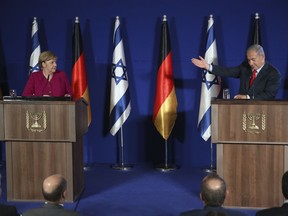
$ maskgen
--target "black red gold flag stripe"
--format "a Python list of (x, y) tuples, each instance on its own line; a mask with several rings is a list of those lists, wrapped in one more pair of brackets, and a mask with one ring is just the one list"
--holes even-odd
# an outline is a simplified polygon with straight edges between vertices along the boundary
[(86, 71), (86, 67), (84, 57), (83, 47), (82, 42), (82, 38), (79, 20), (77, 16), (75, 19), (73, 34), (72, 41), (72, 57), (73, 61), (72, 74), (72, 83), (73, 99), (76, 100), (83, 98), (88, 102), (87, 111), (88, 115), (87, 117), (88, 121), (88, 125), (90, 125), (92, 119), (91, 116), (90, 98), (89, 95), (87, 78)]
[(152, 120), (156, 128), (161, 135), (166, 141), (168, 139), (174, 126), (177, 116), (177, 99), (175, 90), (174, 81), (172, 62), (172, 56), (169, 31), (166, 16), (164, 15), (162, 24), (159, 63), (156, 87), (156, 95), (154, 105), (154, 109), (153, 116)]

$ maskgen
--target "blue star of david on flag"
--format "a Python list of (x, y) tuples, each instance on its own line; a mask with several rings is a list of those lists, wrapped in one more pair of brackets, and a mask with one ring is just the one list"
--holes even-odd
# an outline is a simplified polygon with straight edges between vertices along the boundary
[(30, 66), (30, 72), (37, 71), (41, 70), (39, 69), (41, 68), (37, 65), (36, 65), (33, 67)]
[(214, 75), (209, 72), (210, 71), (204, 70), (202, 76), (202, 82), (205, 83), (206, 86), (208, 90), (215, 84), (215, 85), (219, 85), (220, 84), (218, 79), (217, 76)]
[(127, 69), (125, 65), (124, 66), (123, 62), (121, 58), (117, 63), (112, 65), (112, 79), (113, 77), (116, 83), (117, 86), (118, 84), (121, 80), (123, 80), (127, 81)]

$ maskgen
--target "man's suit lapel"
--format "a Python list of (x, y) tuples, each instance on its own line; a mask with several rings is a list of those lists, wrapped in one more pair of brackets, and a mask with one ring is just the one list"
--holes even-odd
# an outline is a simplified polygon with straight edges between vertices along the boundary
[(261, 81), (261, 77), (265, 75), (265, 70), (267, 69), (267, 65), (266, 62), (259, 72), (256, 77), (254, 81), (254, 85), (257, 85), (257, 81), (258, 83), (260, 79)]
[(246, 83), (248, 87), (250, 93), (252, 89), (256, 87), (254, 86), (257, 86), (257, 84), (259, 81), (260, 79), (261, 81), (261, 77), (265, 75), (265, 71), (267, 67), (266, 61), (264, 65), (258, 73), (251, 87), (249, 85), (250, 77), (251, 77), (252, 73), (252, 72), (251, 70), (251, 75), (250, 74), (248, 81), (246, 79)]

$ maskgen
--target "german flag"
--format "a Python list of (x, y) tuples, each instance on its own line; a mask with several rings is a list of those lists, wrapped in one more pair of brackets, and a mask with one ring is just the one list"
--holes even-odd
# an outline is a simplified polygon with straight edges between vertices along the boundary
[(153, 119), (152, 120), (156, 128), (161, 135), (166, 141), (168, 139), (174, 126), (177, 116), (177, 99), (174, 85), (174, 81), (172, 63), (172, 55), (170, 43), (170, 39), (168, 26), (166, 17), (164, 14), (163, 18), (161, 34), (160, 54), (159, 59), (159, 65), (157, 78), (156, 89), (156, 95), (154, 105)]
[(88, 126), (90, 125), (91, 121), (91, 111), (90, 102), (86, 72), (86, 67), (85, 63), (84, 56), (80, 26), (78, 17), (76, 17), (75, 20), (73, 33), (72, 44), (72, 56), (73, 60), (72, 77), (72, 83), (73, 99), (76, 100), (83, 98), (88, 102), (87, 110), (88, 116)]

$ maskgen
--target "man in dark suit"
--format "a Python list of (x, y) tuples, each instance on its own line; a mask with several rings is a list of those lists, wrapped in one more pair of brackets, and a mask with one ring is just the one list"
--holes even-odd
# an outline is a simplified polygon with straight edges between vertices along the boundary
[[(0, 204), (0, 215), (3, 216), (18, 216), (17, 210), (15, 206)], [(0, 196), (1, 198), (2, 190), (1, 183), (1, 179), (2, 177), (0, 173)]]
[(181, 213), (181, 216), (197, 216), (214, 215), (211, 213), (215, 213), (217, 215), (239, 216), (244, 216), (247, 214), (235, 210), (224, 208), (222, 206), (225, 200), (227, 193), (226, 184), (224, 180), (216, 174), (213, 173), (208, 175), (202, 180), (200, 196), (201, 199), (204, 203), (204, 208), (202, 209), (196, 209)]
[(262, 99), (262, 100), (275, 98), (279, 89), (280, 84), (281, 76), (278, 70), (265, 60), (265, 54), (262, 46), (254, 44), (248, 48), (246, 54), (247, 60), (240, 65), (236, 67), (223, 67), (215, 65), (209, 64), (200, 55), (199, 58), (200, 59), (192, 58), (192, 63), (198, 67), (202, 68), (216, 75), (236, 78), (240, 78), (240, 84), (238, 94), (233, 99)]
[(44, 205), (40, 208), (32, 209), (27, 211), (23, 213), (23, 216), (51, 216), (49, 215), (58, 216), (81, 216), (81, 214), (74, 211), (64, 209), (63, 203), (64, 203), (66, 195), (67, 183), (67, 182), (64, 177), (58, 174), (56, 174), (48, 177), (44, 180), (42, 190), (43, 195), (46, 201)]
[(282, 206), (280, 207), (275, 207), (262, 210), (257, 212), (256, 215), (257, 216), (287, 216), (288, 214), (288, 171), (287, 171), (283, 174), (282, 179), (282, 193), (285, 199), (285, 200)]

